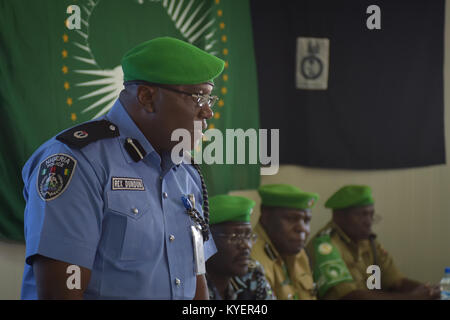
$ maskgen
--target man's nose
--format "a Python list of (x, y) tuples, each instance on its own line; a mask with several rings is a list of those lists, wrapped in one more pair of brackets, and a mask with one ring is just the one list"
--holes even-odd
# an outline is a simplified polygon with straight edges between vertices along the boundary
[(210, 106), (206, 104), (201, 107), (201, 108), (199, 116), (202, 119), (206, 119), (208, 120), (212, 118), (214, 114), (214, 113)]
[(304, 233), (306, 237), (308, 237), (310, 233), (310, 231), (309, 226), (308, 226), (301, 222), (300, 222), (297, 224), (296, 231), (300, 233)]
[(252, 244), (251, 240), (247, 239), (241, 239), (241, 241), (239, 243), (239, 247), (245, 250), (251, 250), (252, 246)]

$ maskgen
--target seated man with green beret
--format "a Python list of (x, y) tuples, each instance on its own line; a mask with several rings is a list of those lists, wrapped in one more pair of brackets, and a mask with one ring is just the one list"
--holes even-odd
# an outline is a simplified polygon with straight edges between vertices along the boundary
[(277, 299), (283, 300), (288, 299), (316, 299), (315, 288), (308, 258), (304, 249), (310, 230), (311, 210), (318, 199), (318, 194), (301, 191), (295, 186), (279, 184), (261, 186), (258, 191), (262, 201), (261, 208), (261, 217), (255, 228), (258, 239), (252, 251), (252, 257), (256, 260), (260, 261), (264, 268), (266, 276), (272, 288)]
[[(435, 299), (439, 297), (439, 290), (407, 278), (401, 274), (394, 264), (392, 257), (382, 248), (379, 242), (375, 240), (376, 236), (371, 230), (374, 214), (374, 202), (370, 187), (366, 186), (351, 185), (342, 187), (327, 200), (324, 206), (333, 210), (333, 219), (314, 236), (308, 244), (307, 249), (312, 262), (314, 277), (318, 287), (318, 297), (322, 299)], [(367, 273), (368, 267), (373, 265), (378, 266), (380, 271), (380, 288), (374, 287), (375, 283), (367, 277), (374, 275), (373, 270)], [(369, 281), (372, 288), (368, 288)]]
[(227, 195), (219, 195), (210, 198), (210, 202), (211, 220), (210, 221), (212, 234), (215, 240), (218, 251), (207, 263), (207, 281), (210, 300), (268, 300), (274, 299), (271, 289), (264, 276), (264, 271), (259, 263), (250, 259), (250, 254), (251, 248), (257, 236), (252, 233), (250, 218), (255, 202), (244, 197)]

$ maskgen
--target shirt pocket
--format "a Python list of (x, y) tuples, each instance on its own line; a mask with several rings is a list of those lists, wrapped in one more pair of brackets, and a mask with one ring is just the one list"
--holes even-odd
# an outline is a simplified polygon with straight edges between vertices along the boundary
[[(299, 277), (299, 281), (303, 289), (310, 297), (314, 297), (315, 295), (315, 285), (312, 277), (310, 274), (304, 273)], [(303, 298), (301, 294), (299, 298)]]
[(125, 221), (125, 230), (119, 255), (119, 260), (140, 260), (148, 257), (148, 250), (144, 250), (144, 244), (147, 240), (153, 221), (150, 211), (150, 201), (145, 194), (134, 191), (126, 191), (122, 192), (114, 191), (110, 191), (108, 195), (107, 209), (112, 213), (124, 216), (126, 219), (120, 221)]

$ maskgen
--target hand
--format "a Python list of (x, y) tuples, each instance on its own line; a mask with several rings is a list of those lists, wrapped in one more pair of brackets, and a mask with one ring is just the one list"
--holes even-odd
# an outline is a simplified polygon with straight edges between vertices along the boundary
[(432, 300), (439, 299), (440, 295), (440, 291), (438, 286), (432, 286), (428, 283), (426, 284), (422, 284), (417, 286), (411, 293), (411, 295), (412, 299), (417, 300)]
[(430, 296), (432, 300), (433, 299), (436, 300), (436, 299), (440, 299), (440, 289), (439, 285), (432, 285), (429, 283), (428, 283), (424, 285), (427, 287), (428, 287)]

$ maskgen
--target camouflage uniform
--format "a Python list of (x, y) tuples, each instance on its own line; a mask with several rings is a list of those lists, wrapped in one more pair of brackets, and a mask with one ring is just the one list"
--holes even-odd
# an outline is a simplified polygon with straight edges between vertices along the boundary
[(221, 297), (219, 292), (212, 282), (208, 279), (208, 275), (206, 275), (209, 293), (209, 300), (274, 300), (275, 298), (271, 288), (264, 275), (264, 271), (261, 265), (258, 261), (251, 260), (249, 264), (248, 273), (241, 277), (232, 277), (224, 298)]

